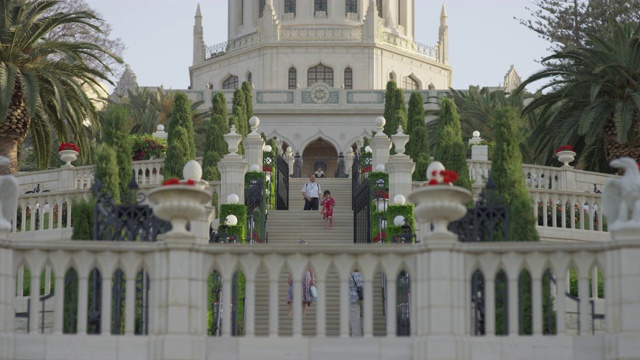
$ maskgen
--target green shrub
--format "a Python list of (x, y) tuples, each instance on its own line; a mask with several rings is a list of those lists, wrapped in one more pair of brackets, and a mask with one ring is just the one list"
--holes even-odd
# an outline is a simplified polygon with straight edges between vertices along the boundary
[(222, 204), (220, 207), (220, 225), (222, 226), (227, 215), (235, 215), (238, 220), (237, 224), (234, 226), (228, 226), (226, 232), (237, 236), (238, 243), (245, 243), (247, 238), (247, 231), (246, 227), (247, 217), (247, 210), (245, 204)]
[(116, 204), (120, 202), (119, 171), (116, 152), (115, 150), (106, 144), (102, 144), (96, 149), (94, 162), (96, 165), (96, 170), (95, 177), (100, 180), (105, 190), (111, 194), (113, 200)]
[(94, 210), (96, 202), (95, 198), (79, 201), (73, 203), (72, 212), (72, 240), (94, 240)]
[(398, 216), (403, 216), (407, 221), (407, 225), (411, 226), (411, 232), (415, 234), (414, 208), (413, 204), (408, 204), (406, 205), (388, 205), (387, 208), (386, 218), (387, 220), (387, 234), (388, 242), (392, 242), (395, 236), (403, 234), (402, 225), (397, 227), (394, 223), (394, 219)]
[(131, 134), (132, 150), (132, 160), (135, 161), (155, 159), (162, 159), (166, 156), (167, 143), (167, 139), (156, 138), (150, 134)]

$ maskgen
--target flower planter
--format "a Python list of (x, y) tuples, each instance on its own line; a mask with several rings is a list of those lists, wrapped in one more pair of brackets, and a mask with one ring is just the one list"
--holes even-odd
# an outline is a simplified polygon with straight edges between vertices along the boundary
[(77, 151), (73, 150), (62, 150), (58, 152), (60, 159), (66, 163), (61, 167), (72, 167), (74, 166), (70, 163), (76, 160), (79, 153)]
[(148, 199), (152, 205), (154, 215), (160, 218), (171, 222), (172, 230), (166, 235), (188, 235), (191, 233), (185, 228), (188, 222), (200, 218), (205, 215), (205, 206), (211, 202), (211, 196), (208, 192), (191, 185), (169, 185), (151, 190), (148, 195)]
[(570, 167), (569, 163), (575, 160), (576, 153), (572, 151), (566, 150), (563, 151), (558, 151), (556, 154), (557, 158), (558, 156), (558, 161), (563, 163), (563, 167)]
[(409, 200), (415, 204), (414, 213), (416, 217), (419, 221), (433, 224), (433, 230), (430, 234), (456, 235), (448, 230), (448, 223), (458, 220), (465, 216), (467, 209), (466, 205), (472, 198), (471, 192), (461, 187), (449, 185), (431, 185), (419, 187), (408, 196)]

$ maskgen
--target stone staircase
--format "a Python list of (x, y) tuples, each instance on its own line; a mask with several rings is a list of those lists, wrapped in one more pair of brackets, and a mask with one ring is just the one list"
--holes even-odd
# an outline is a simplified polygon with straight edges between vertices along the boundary
[[(322, 178), (317, 180), (323, 190), (330, 190), (336, 202), (334, 209), (334, 223), (332, 228), (325, 229), (324, 222), (320, 211), (303, 211), (304, 201), (301, 192), (302, 186), (309, 180), (305, 178), (290, 178), (289, 210), (283, 211), (270, 211), (268, 218), (269, 233), (268, 238), (268, 244), (291, 244), (291, 246), (303, 246), (298, 243), (303, 239), (308, 243), (319, 244), (353, 244), (353, 213), (351, 209), (351, 179)], [(339, 308), (339, 282), (338, 273), (334, 268), (330, 268), (326, 282), (326, 336), (339, 336), (340, 319)], [(269, 285), (267, 279), (267, 268), (259, 271), (256, 281), (256, 297), (265, 300), (256, 302), (255, 315), (255, 331), (257, 336), (267, 336), (269, 327)], [(288, 273), (284, 270), (280, 275), (278, 295), (281, 299), (279, 309), (279, 336), (288, 336), (292, 334), (292, 319), (288, 315), (288, 307), (286, 300), (288, 289)], [(386, 330), (382, 306), (381, 274), (377, 273), (374, 279), (374, 335), (383, 336)], [(303, 336), (312, 336), (316, 335), (316, 307), (312, 304), (303, 320)]]

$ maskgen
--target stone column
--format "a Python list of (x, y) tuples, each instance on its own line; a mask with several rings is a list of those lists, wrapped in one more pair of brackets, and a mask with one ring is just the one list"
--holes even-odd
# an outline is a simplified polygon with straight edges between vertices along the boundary
[(283, 156), (285, 160), (286, 162), (287, 160), (289, 171), (289, 175), (293, 175), (294, 173), (294, 156), (292, 150), (291, 146), (287, 147), (285, 154)]
[(243, 19), (242, 26), (243, 24), (243, 35), (249, 33), (253, 29), (254, 25), (254, 15), (253, 17), (254, 9), (254, 4), (257, 3), (253, 0), (240, 0), (244, 2), (243, 3), (242, 13)]
[[(13, 306), (15, 291), (10, 289), (15, 289), (15, 277), (13, 273), (13, 250), (8, 247), (4, 248), (0, 248), (0, 289), (4, 289), (0, 293), (0, 350), (0, 359), (14, 359), (14, 342), (13, 327), (15, 315)], [(10, 229), (0, 229), (0, 241), (8, 241)]]
[(472, 145), (471, 150), (471, 160), (477, 160), (488, 161), (488, 146), (479, 144), (484, 140), (480, 136), (480, 131), (473, 131), (473, 137), (469, 141), (469, 145)]
[(381, 164), (383, 165), (387, 163), (389, 159), (389, 151), (392, 144), (390, 140), (387, 135), (383, 133), (383, 128), (386, 122), (385, 118), (381, 116), (375, 119), (376, 127), (376, 132), (375, 136), (371, 140), (370, 144), (372, 151), (372, 168), (375, 170), (378, 165)]
[(605, 359), (616, 359), (625, 360), (638, 359), (638, 339), (640, 339), (640, 293), (638, 282), (640, 276), (640, 269), (637, 264), (640, 257), (640, 224), (636, 223), (624, 229), (611, 231), (613, 245), (619, 244), (623, 246), (613, 246), (606, 252), (606, 268), (604, 272), (606, 288), (605, 303), (607, 325), (606, 329), (607, 333), (605, 340), (606, 348)]
[(244, 204), (244, 176), (247, 170), (248, 166), (242, 155), (237, 154), (238, 146), (241, 139), (241, 135), (237, 134), (234, 124), (232, 126), (229, 134), (224, 135), (225, 141), (227, 142), (230, 153), (224, 156), (218, 163), (218, 169), (221, 175), (221, 186), (220, 199), (226, 199), (229, 194), (236, 194), (240, 197), (240, 202)]
[(247, 136), (243, 142), (244, 147), (245, 151), (245, 157), (246, 163), (250, 166), (254, 164), (258, 164), (262, 170), (263, 160), (263, 153), (264, 141), (261, 136), (257, 131), (260, 122), (258, 117), (253, 116), (249, 121), (251, 132)]
[(345, 158), (345, 169), (348, 176), (348, 177), (352, 176), (352, 171), (353, 163), (355, 156), (355, 154), (351, 148), (349, 148)]
[(397, 134), (390, 136), (393, 142), (397, 153), (389, 157), (389, 161), (385, 165), (385, 169), (389, 176), (389, 199), (393, 199), (397, 195), (403, 195), (406, 199), (412, 190), (412, 175), (415, 169), (415, 164), (409, 156), (404, 154), (405, 146), (409, 139), (409, 135), (405, 135), (403, 132), (402, 126), (399, 126)]

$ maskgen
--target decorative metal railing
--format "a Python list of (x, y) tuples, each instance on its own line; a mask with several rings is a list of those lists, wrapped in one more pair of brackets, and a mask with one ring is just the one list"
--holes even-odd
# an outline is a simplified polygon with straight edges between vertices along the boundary
[(207, 58), (211, 58), (223, 55), (229, 52), (232, 52), (250, 47), (256, 45), (260, 43), (260, 32), (254, 32), (249, 34), (233, 39), (217, 44), (207, 47), (205, 51)]

